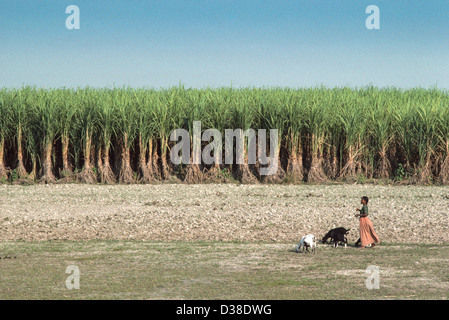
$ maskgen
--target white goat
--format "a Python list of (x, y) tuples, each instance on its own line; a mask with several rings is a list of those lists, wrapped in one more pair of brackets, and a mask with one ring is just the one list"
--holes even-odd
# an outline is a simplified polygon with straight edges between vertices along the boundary
[(312, 253), (315, 253), (316, 247), (316, 240), (314, 235), (312, 233), (301, 238), (300, 242), (297, 244), (296, 248), (296, 252), (300, 252), (302, 246), (304, 253), (307, 249), (307, 252), (311, 252), (309, 250), (310, 247), (312, 251)]

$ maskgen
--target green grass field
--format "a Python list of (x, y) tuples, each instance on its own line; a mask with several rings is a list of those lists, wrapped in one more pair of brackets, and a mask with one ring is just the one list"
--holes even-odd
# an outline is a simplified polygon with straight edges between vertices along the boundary
[[(336, 249), (320, 244), (316, 254), (294, 253), (294, 243), (228, 242), (174, 242), (64, 241), (28, 242), (14, 241), (0, 243), (0, 299), (273, 299), (447, 299), (449, 295), (449, 274), (447, 270), (449, 259), (449, 246), (437, 245), (395, 244), (383, 244), (373, 249), (340, 248)], [(80, 289), (67, 290), (66, 285), (66, 267), (74, 264), (80, 269)], [(368, 290), (365, 283), (368, 276), (365, 269), (370, 265), (378, 266), (380, 273), (380, 288)]]

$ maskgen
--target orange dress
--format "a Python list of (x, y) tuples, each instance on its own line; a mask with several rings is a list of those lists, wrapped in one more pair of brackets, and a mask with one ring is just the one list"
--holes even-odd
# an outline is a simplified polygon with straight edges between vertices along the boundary
[[(374, 243), (379, 243), (379, 239), (377, 235), (374, 230), (372, 222), (368, 217), (360, 217), (359, 223), (360, 225), (360, 235), (361, 245), (363, 246), (367, 246)], [(360, 214), (368, 214), (368, 208), (365, 204), (361, 210), (360, 209)]]

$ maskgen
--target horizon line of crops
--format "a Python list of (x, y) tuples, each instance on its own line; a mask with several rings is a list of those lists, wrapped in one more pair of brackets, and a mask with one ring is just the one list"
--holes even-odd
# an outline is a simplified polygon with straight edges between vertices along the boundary
[[(91, 183), (146, 183), (177, 178), (188, 182), (219, 181), (234, 179), (244, 182), (264, 182), (297, 181), (322, 182), (333, 180), (355, 180), (361, 177), (372, 179), (405, 179), (418, 183), (449, 183), (449, 92), (437, 89), (407, 89), (366, 87), (361, 89), (341, 88), (250, 88), (188, 89), (180, 86), (167, 89), (115, 88), (44, 89), (28, 87), (17, 89), (0, 89), (0, 182), (22, 179), (51, 183), (58, 180)], [(213, 166), (197, 165), (175, 165), (169, 162), (169, 150), (176, 142), (169, 141), (170, 133), (175, 129), (186, 129), (192, 134), (194, 121), (201, 121), (202, 131), (213, 128), (223, 133), (225, 129), (278, 129), (280, 145), (275, 154), (279, 161), (278, 172), (271, 176), (261, 176), (259, 172), (260, 164), (223, 165), (217, 157)], [(257, 145), (259, 154), (269, 147)], [(246, 142), (243, 155), (246, 159), (248, 151)]]

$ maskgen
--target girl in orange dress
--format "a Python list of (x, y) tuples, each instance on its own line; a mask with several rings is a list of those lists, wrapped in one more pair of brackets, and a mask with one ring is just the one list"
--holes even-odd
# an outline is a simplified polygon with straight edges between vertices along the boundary
[(379, 239), (377, 235), (374, 230), (372, 222), (368, 217), (368, 206), (367, 206), (369, 199), (365, 196), (361, 198), (362, 209), (355, 209), (361, 213), (355, 215), (356, 217), (360, 217), (359, 221), (360, 225), (360, 234), (361, 248), (368, 247), (374, 247), (378, 242), (379, 244)]

